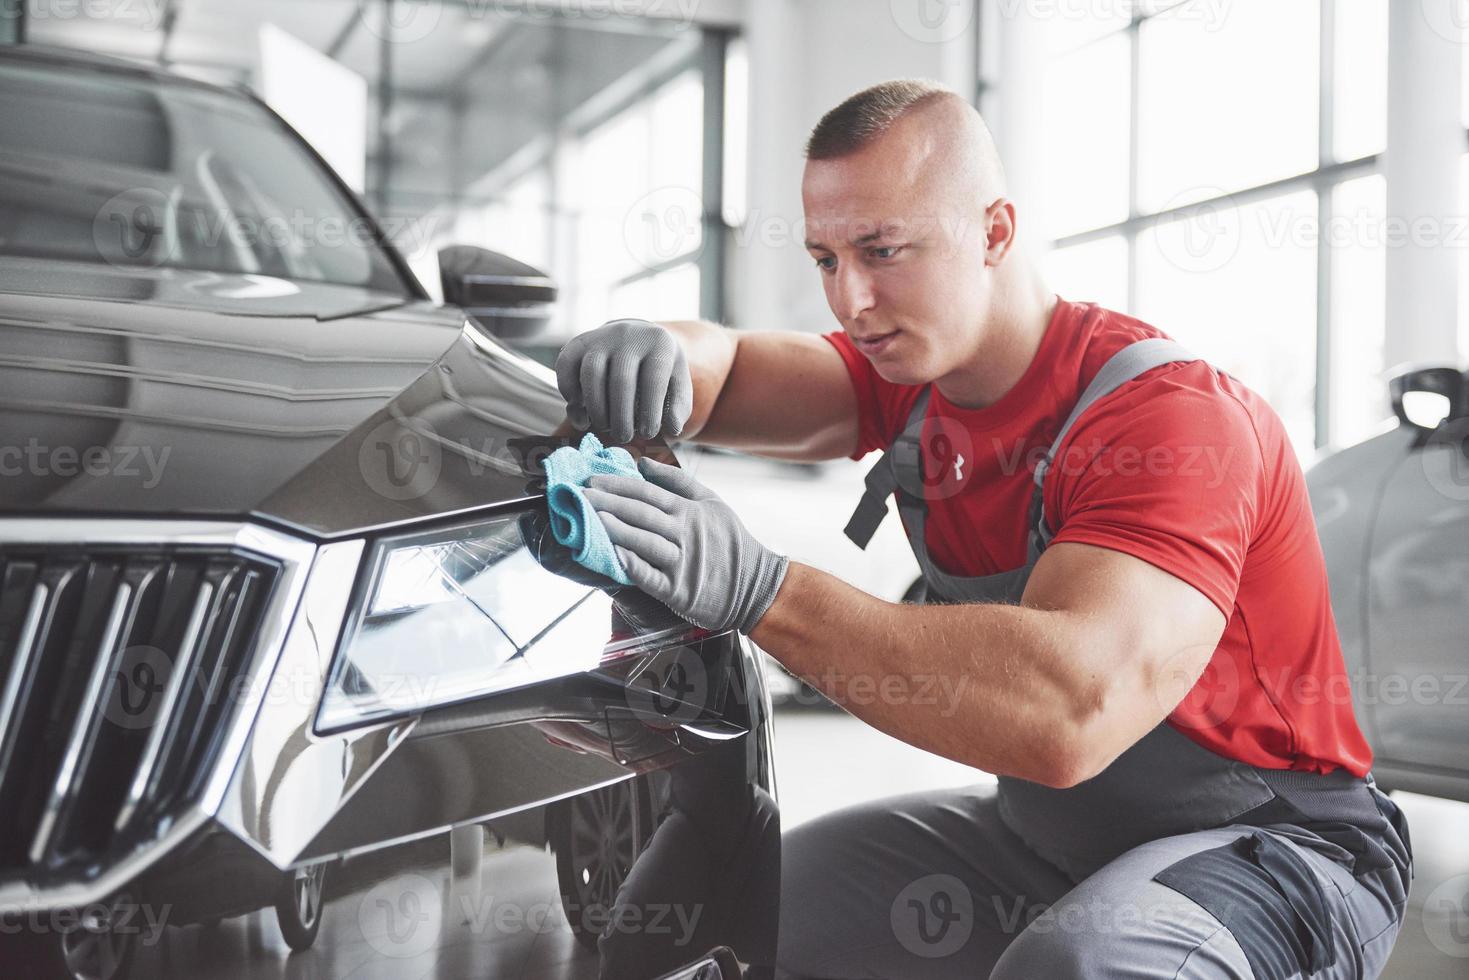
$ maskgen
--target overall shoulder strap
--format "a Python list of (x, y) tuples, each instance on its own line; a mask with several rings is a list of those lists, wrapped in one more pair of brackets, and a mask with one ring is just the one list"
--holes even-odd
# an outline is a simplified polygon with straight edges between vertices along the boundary
[(864, 550), (888, 513), (887, 499), (899, 486), (896, 466), (908, 466), (917, 473), (922, 423), (926, 415), (931, 385), (924, 385), (910, 411), (904, 427), (866, 476), (863, 496), (843, 532), (860, 548)]
[(1117, 352), (1103, 366), (1084, 390), (1034, 473), (1035, 488), (1031, 507), (1032, 538), (1030, 548), (1032, 560), (1047, 546), (1054, 535), (1044, 520), (1043, 493), (1044, 481), (1053, 464), (1058, 450), (1080, 417), (1093, 405), (1125, 384), (1152, 369), (1169, 363), (1199, 360), (1179, 343), (1167, 338), (1150, 338), (1135, 342)]

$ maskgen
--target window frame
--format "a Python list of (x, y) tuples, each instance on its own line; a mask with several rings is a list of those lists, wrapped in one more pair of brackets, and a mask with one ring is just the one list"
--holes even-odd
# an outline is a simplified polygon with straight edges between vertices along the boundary
[[(1143, 24), (1187, 2), (1183, 1), (1147, 11), (1135, 9), (1130, 24), (1086, 42), (1092, 45), (1121, 34), (1127, 35), (1130, 55), (1130, 86), (1128, 96), (1128, 216), (1121, 221), (1057, 237), (1048, 242), (1053, 250), (1118, 236), (1125, 242), (1127, 254), (1127, 308), (1136, 310), (1140, 292), (1138, 277), (1138, 244), (1140, 235), (1157, 224), (1210, 207), (1234, 207), (1308, 188), (1317, 197), (1316, 290), (1314, 421), (1314, 444), (1319, 451), (1333, 443), (1333, 430), (1332, 313), (1333, 250), (1329, 244), (1333, 191), (1339, 183), (1359, 177), (1382, 173), (1382, 152), (1343, 160), (1336, 159), (1334, 148), (1336, 23), (1335, 14), (1337, 0), (1318, 0), (1320, 21), (1318, 71), (1318, 131), (1317, 166), (1312, 170), (1160, 211), (1145, 211), (1140, 205), (1141, 38)], [(990, 87), (982, 81), (981, 94)]]

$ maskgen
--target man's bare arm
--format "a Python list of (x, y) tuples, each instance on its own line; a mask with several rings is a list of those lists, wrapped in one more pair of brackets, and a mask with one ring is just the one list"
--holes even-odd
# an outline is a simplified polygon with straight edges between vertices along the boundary
[(1165, 718), (1193, 685), (1216, 649), (1226, 623), (1221, 611), (1191, 585), (1137, 558), (1089, 545), (1062, 542), (1047, 550), (1034, 569), (1021, 605), (977, 604), (922, 606), (884, 602), (816, 569), (792, 562), (775, 600), (750, 636), (761, 647), (862, 720), (910, 744), (990, 772), (1064, 788), (1091, 777)]
[(855, 450), (858, 432), (856, 397), (843, 362), (832, 346), (817, 335), (786, 331), (737, 331), (706, 322), (682, 321), (661, 324), (676, 336), (685, 352), (694, 385), (694, 405), (683, 435), (696, 441), (782, 459), (812, 461), (845, 457)]

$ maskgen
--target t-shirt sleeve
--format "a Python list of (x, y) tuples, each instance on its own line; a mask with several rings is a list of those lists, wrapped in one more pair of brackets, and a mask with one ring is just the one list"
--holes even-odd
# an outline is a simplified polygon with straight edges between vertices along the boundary
[(1232, 614), (1246, 553), (1254, 532), (1264, 490), (1262, 454), (1254, 423), (1246, 408), (1228, 392), (1182, 387), (1163, 377), (1117, 393), (1111, 406), (1105, 400), (1081, 418), (1064, 445), (1047, 481), (1046, 514), (1056, 532), (1053, 543), (1076, 542), (1112, 549), (1145, 560), (1197, 588), (1229, 618)]
[(899, 432), (899, 421), (905, 421), (920, 388), (913, 386), (896, 385), (883, 379), (864, 356), (858, 351), (844, 332), (837, 331), (822, 335), (835, 349), (842, 358), (854, 388), (858, 407), (859, 435), (857, 449), (848, 457), (857, 461), (875, 449), (886, 449)]

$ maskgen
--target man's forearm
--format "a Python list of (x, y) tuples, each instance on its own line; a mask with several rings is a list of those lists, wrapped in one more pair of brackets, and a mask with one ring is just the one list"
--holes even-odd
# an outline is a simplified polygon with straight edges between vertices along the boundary
[(1074, 782), (1079, 763), (1071, 756), (1093, 704), (1092, 679), (1077, 671), (1074, 655), (1076, 626), (1063, 615), (1029, 607), (992, 604), (929, 606), (888, 603), (809, 566), (792, 561), (779, 594), (751, 636), (761, 648), (862, 720), (912, 745), (987, 771), (1059, 786)]

